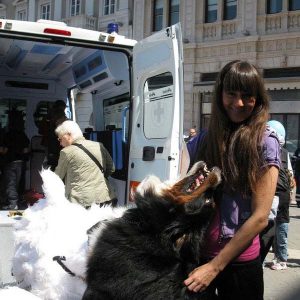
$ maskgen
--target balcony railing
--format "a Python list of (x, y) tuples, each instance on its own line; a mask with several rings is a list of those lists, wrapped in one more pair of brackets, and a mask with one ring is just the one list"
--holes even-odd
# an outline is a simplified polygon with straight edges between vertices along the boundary
[(275, 14), (277, 15), (267, 15), (265, 21), (265, 29), (266, 33), (272, 33), (281, 32), (284, 27), (284, 22), (285, 16)]
[(202, 24), (203, 40), (204, 41), (211, 41), (215, 40), (224, 39), (234, 38), (237, 32), (237, 28), (238, 20), (232, 20), (228, 21), (210, 23), (206, 23)]
[(288, 17), (288, 27), (289, 31), (299, 31), (300, 27), (300, 11), (292, 11), (294, 12), (289, 12)]
[(84, 28), (84, 29), (97, 30), (97, 18), (92, 16), (80, 15), (76, 15), (78, 16), (73, 16), (62, 20), (68, 25), (68, 26)]
[(297, 32), (300, 30), (300, 11), (289, 11), (287, 12), (258, 16), (258, 33), (261, 35), (278, 33)]
[(233, 21), (223, 21), (222, 26), (222, 34), (223, 38), (233, 38), (237, 31), (237, 21), (235, 20)]
[(206, 40), (215, 40), (217, 38), (217, 34), (219, 26), (219, 24), (213, 23), (205, 23), (207, 24), (203, 24), (203, 39)]
[[(273, 14), (269, 14), (257, 16), (257, 27), (256, 25), (258, 35), (281, 34), (292, 32), (300, 32), (300, 10), (296, 11), (290, 11), (281, 13)], [(199, 38), (204, 42), (220, 40), (230, 39), (238, 37), (245, 35), (246, 36), (252, 34), (247, 30), (242, 28), (242, 23), (241, 19), (234, 19), (225, 21), (210, 23), (197, 24), (197, 27), (200, 33)]]

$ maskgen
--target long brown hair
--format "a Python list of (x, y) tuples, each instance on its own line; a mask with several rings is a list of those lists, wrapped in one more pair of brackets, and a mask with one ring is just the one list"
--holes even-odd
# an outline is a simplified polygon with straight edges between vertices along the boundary
[[(216, 81), (210, 122), (208, 132), (198, 154), (198, 158), (206, 161), (210, 167), (217, 166), (221, 168), (224, 176), (224, 183), (233, 191), (238, 191), (244, 194), (253, 189), (259, 177), (264, 170), (262, 168), (263, 162), (261, 145), (262, 139), (268, 118), (269, 106), (269, 98), (264, 86), (263, 80), (255, 66), (245, 61), (232, 61), (223, 67), (218, 76)], [(232, 122), (227, 115), (223, 106), (222, 95), (222, 91), (240, 91), (248, 95), (255, 97), (256, 102), (251, 116), (241, 123), (237, 124)]]

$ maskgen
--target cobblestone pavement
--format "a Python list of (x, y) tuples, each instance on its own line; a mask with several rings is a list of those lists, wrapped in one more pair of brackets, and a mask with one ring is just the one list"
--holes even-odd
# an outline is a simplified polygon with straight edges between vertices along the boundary
[[(300, 208), (297, 208), (296, 204), (291, 204), (290, 209), (290, 221), (288, 237), (288, 250), (289, 256), (287, 265), (289, 266), (287, 270), (276, 271), (272, 270), (267, 266), (264, 270), (265, 290), (265, 300), (300, 300)], [(267, 257), (267, 262), (271, 262), (273, 258), (273, 253), (269, 253)]]

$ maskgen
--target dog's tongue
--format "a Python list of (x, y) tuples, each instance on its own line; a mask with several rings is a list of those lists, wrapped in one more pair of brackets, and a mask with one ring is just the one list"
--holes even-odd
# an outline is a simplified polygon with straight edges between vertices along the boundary
[(202, 182), (203, 182), (205, 178), (203, 174), (201, 174), (196, 180), (197, 185), (198, 187), (201, 183)]
[(205, 178), (206, 177), (202, 174), (200, 174), (191, 185), (189, 189), (186, 191), (190, 192), (194, 191), (197, 188), (202, 184)]

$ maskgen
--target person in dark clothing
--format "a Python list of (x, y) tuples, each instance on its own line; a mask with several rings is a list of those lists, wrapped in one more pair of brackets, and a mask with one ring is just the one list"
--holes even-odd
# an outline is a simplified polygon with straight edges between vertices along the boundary
[(197, 134), (196, 128), (192, 127), (193, 128), (190, 128), (188, 137), (185, 139), (185, 142), (188, 143), (189, 141), (193, 141), (192, 140)]
[(58, 164), (59, 154), (62, 148), (58, 142), (57, 137), (55, 133), (55, 129), (61, 124), (69, 118), (65, 115), (66, 103), (62, 100), (57, 100), (54, 104), (49, 113), (47, 117), (42, 123), (40, 130), (40, 132), (43, 136), (42, 145), (46, 146), (47, 152), (47, 164), (53, 172)]
[[(276, 191), (276, 195), (278, 195), (279, 199), (279, 204), (276, 218), (275, 223), (275, 228), (274, 251), (274, 259), (271, 266), (271, 269), (276, 270), (283, 270), (287, 269), (288, 249), (288, 228), (290, 220), (289, 211), (289, 207), (291, 200), (291, 193), (293, 187), (289, 179), (289, 188), (286, 188), (286, 190), (280, 189)], [(289, 157), (288, 151), (282, 147), (282, 154), (281, 158), (282, 160), (282, 164), (288, 173), (288, 166), (291, 163), (288, 163)]]
[(3, 151), (2, 153), (5, 157), (6, 165), (5, 163), (3, 178), (4, 178), (4, 182), (6, 198), (7, 205), (3, 206), (2, 209), (18, 209), (20, 184), (24, 169), (25, 162), (28, 158), (29, 150), (29, 144), (30, 142), (24, 131), (23, 113), (17, 110), (13, 110), (9, 113), (8, 130), (4, 136), (3, 147)]
[[(271, 230), (269, 230), (269, 242), (274, 238), (273, 246), (275, 255), (274, 259), (271, 265), (271, 269), (276, 270), (285, 270), (287, 267), (286, 263), (288, 255), (287, 254), (288, 222), (289, 224), (289, 205), (291, 200), (292, 182), (292, 169), (288, 151), (283, 148), (285, 141), (286, 134), (284, 126), (280, 122), (276, 120), (271, 120), (267, 123), (272, 131), (273, 129), (278, 138), (279, 142), (281, 146), (281, 162), (277, 184), (276, 189), (275, 198), (277, 195), (279, 202), (277, 212), (275, 220), (275, 227), (273, 227), (273, 235), (274, 236), (270, 235)], [(266, 249), (268, 251), (271, 245), (269, 243)], [(262, 246), (261, 253), (262, 257), (262, 251), (263, 247)], [(263, 238), (266, 239), (266, 236)]]
[(274, 253), (274, 258), (270, 269), (277, 270), (283, 270), (287, 269), (287, 264), (286, 264), (288, 256), (287, 250), (288, 232), (288, 226), (290, 221), (289, 212), (290, 197), (289, 193), (279, 192), (279, 203), (275, 225)]

